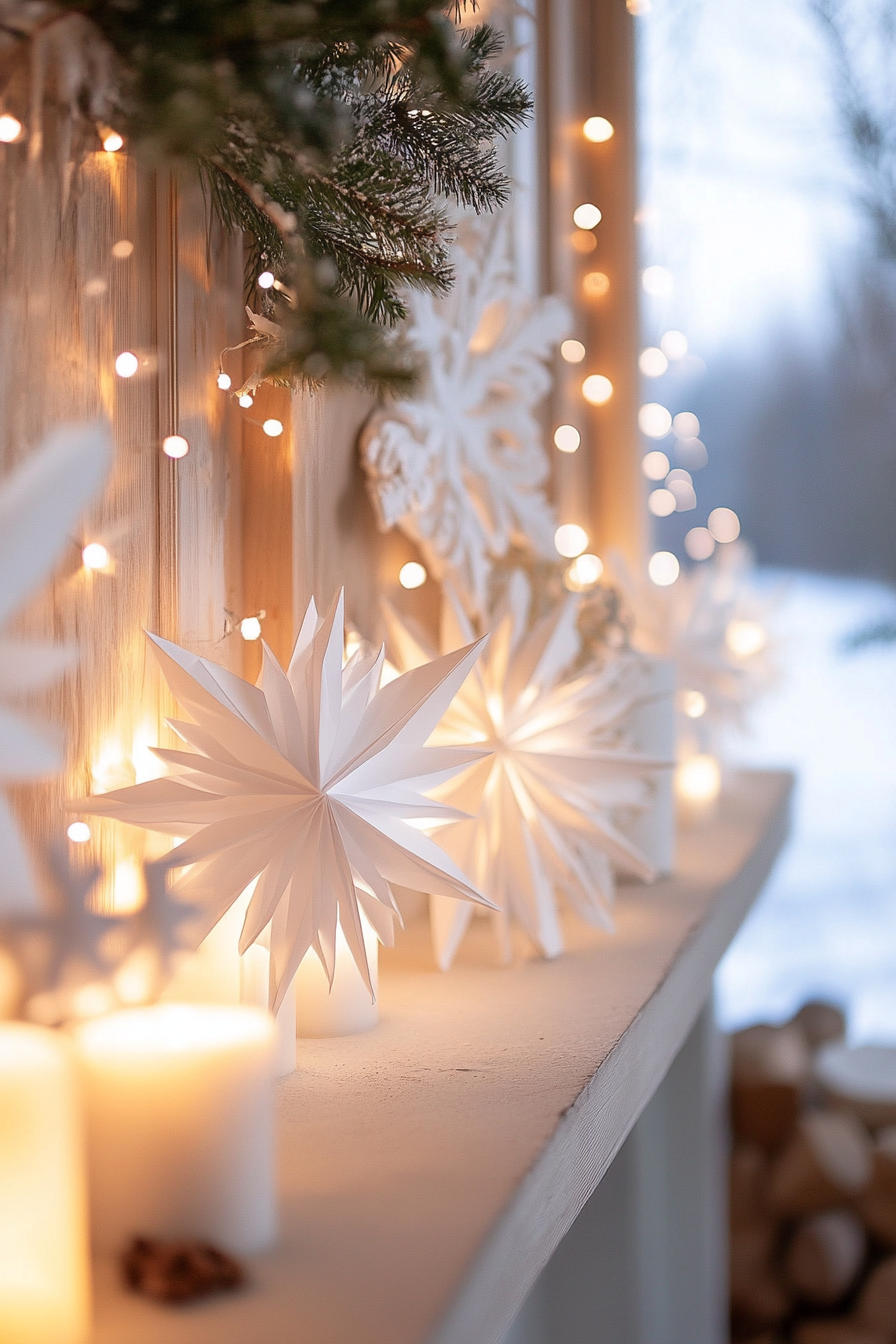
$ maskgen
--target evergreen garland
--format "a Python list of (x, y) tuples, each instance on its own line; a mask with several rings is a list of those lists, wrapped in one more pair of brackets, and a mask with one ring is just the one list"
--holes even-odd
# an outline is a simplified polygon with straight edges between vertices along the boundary
[(268, 268), (279, 282), (261, 298), (262, 315), (279, 323), (281, 340), (269, 341), (266, 373), (288, 379), (339, 376), (396, 386), (414, 375), (388, 331), (405, 313), (402, 293), (407, 285), (443, 293), (453, 282), (446, 235), (451, 202), (484, 212), (505, 202), (509, 190), (493, 141), (523, 123), (532, 105), (524, 85), (488, 64), (501, 48), (501, 36), (486, 25), (463, 31), (457, 6), (425, 0), (152, 0), (63, 0), (59, 8), (85, 15), (116, 52), (119, 84), (116, 128), (157, 161), (188, 161), (197, 167), (215, 212), (225, 225), (243, 229), (250, 239), (247, 280)]

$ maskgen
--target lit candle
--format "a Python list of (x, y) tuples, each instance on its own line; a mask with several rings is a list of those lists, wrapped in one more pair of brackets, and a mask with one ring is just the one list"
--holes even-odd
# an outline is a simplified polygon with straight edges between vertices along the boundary
[[(240, 959), (241, 983), (241, 1002), (267, 1011), (269, 1000), (270, 954), (269, 949), (257, 943), (249, 947)], [(274, 1077), (284, 1076), (294, 1071), (296, 1066), (296, 1015), (295, 980), (288, 988), (276, 1017), (276, 1037)]]
[(680, 763), (675, 774), (675, 792), (681, 814), (685, 819), (694, 822), (710, 816), (714, 812), (721, 789), (721, 770), (716, 757), (703, 753), (690, 756)]
[(85, 1077), (92, 1230), (96, 1249), (105, 1253), (120, 1251), (133, 1236), (206, 1239), (235, 1254), (255, 1253), (273, 1243), (276, 1229), (272, 1076), (274, 1033), (271, 1016), (249, 1007), (167, 1003), (99, 1017), (78, 1027), (75, 1035)]
[[(337, 922), (334, 977), (331, 989), (327, 976), (315, 952), (309, 951), (301, 963), (294, 982), (296, 1001), (296, 1033), (303, 1038), (340, 1036), (364, 1032), (375, 1026), (378, 1020), (378, 1008), (356, 965), (341, 926)], [(374, 991), (378, 988), (378, 941), (371, 927), (362, 916), (365, 947)]]
[(176, 1003), (222, 1003), (239, 1004), (241, 1000), (241, 968), (239, 950), (239, 939), (252, 889), (247, 889), (230, 908), (202, 942), (196, 952), (182, 961), (162, 997), (164, 1001)]
[(76, 1072), (69, 1042), (60, 1034), (29, 1025), (8, 1023), (0, 1027), (0, 1339), (5, 1344), (83, 1344), (89, 1329), (89, 1267), (83, 1141)]
[(676, 828), (673, 777), (676, 741), (674, 698), (676, 674), (674, 664), (669, 660), (639, 655), (645, 674), (645, 683), (641, 696), (632, 708), (627, 722), (628, 736), (634, 749), (653, 758), (670, 762), (669, 768), (656, 773), (652, 786), (651, 798), (647, 808), (637, 814), (626, 832), (659, 875), (673, 872)]

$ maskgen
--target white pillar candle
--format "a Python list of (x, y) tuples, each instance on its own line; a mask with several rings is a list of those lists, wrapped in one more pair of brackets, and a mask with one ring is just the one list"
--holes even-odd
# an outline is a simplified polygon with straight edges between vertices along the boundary
[(714, 814), (721, 789), (721, 768), (716, 758), (707, 754), (700, 753), (689, 756), (679, 763), (675, 775), (675, 792), (681, 819), (692, 824), (708, 819)]
[(222, 1003), (239, 1004), (241, 1000), (241, 960), (239, 952), (239, 940), (252, 889), (250, 887), (239, 897), (202, 942), (196, 952), (182, 961), (162, 996), (164, 1001), (175, 1003)]
[[(270, 953), (268, 948), (257, 943), (252, 945), (240, 959), (241, 983), (241, 1002), (267, 1011), (269, 1002)], [(294, 1071), (296, 1066), (296, 1008), (295, 985), (294, 980), (289, 986), (276, 1016), (276, 1041), (274, 1071), (274, 1077), (284, 1076)]]
[(676, 731), (674, 701), (676, 674), (672, 661), (639, 654), (638, 659), (642, 666), (637, 670), (644, 679), (643, 691), (630, 713), (626, 726), (628, 737), (634, 749), (653, 758), (670, 761), (669, 768), (658, 772), (651, 786), (651, 798), (647, 808), (637, 814), (626, 828), (626, 833), (660, 875), (672, 873), (674, 865), (676, 823), (673, 778), (676, 749)]
[(270, 1015), (244, 1006), (165, 1004), (117, 1013), (82, 1024), (75, 1033), (86, 1085), (91, 1215), (94, 1244), (103, 1253), (119, 1252), (133, 1236), (205, 1239), (235, 1254), (255, 1253), (273, 1243), (276, 1230), (272, 1072), (274, 1029)]
[(0, 1339), (5, 1344), (80, 1344), (88, 1338), (90, 1311), (88, 1238), (83, 1139), (77, 1074), (69, 1042), (61, 1035), (38, 1027), (11, 1023), (0, 1026)]
[[(315, 952), (309, 951), (301, 963), (294, 982), (296, 1001), (296, 1034), (301, 1038), (331, 1037), (361, 1033), (374, 1027), (378, 1020), (378, 1008), (356, 965), (341, 926), (337, 923), (334, 977), (332, 987)], [(367, 921), (362, 917), (365, 946), (374, 992), (378, 989), (378, 939)]]

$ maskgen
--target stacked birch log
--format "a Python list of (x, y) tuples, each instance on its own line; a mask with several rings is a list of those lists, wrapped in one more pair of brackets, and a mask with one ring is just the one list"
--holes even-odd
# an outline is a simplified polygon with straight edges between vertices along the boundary
[(896, 1051), (874, 1048), (851, 1050), (843, 1044), (844, 1017), (835, 1006), (813, 1001), (782, 1026), (756, 1025), (732, 1037), (732, 1146), (730, 1180), (732, 1340), (742, 1344), (896, 1344)]

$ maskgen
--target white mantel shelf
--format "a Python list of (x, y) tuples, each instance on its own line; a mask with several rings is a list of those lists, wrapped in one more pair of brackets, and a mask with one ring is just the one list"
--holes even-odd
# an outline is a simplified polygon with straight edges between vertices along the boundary
[(299, 1068), (280, 1085), (282, 1236), (277, 1251), (253, 1263), (248, 1291), (187, 1309), (161, 1309), (120, 1291), (109, 1268), (98, 1272), (95, 1344), (499, 1344), (535, 1279), (601, 1178), (677, 1053), (708, 996), (714, 969), (760, 890), (786, 837), (792, 778), (788, 773), (748, 771), (731, 777), (714, 816), (682, 829), (676, 876), (649, 887), (622, 887), (614, 937), (568, 922), (568, 953), (555, 961), (523, 960), (508, 969), (493, 967), (486, 920), (478, 922), (457, 967), (445, 976), (433, 969), (422, 926), (412, 928), (399, 949), (381, 958), (381, 1025), (365, 1036), (299, 1043)]

